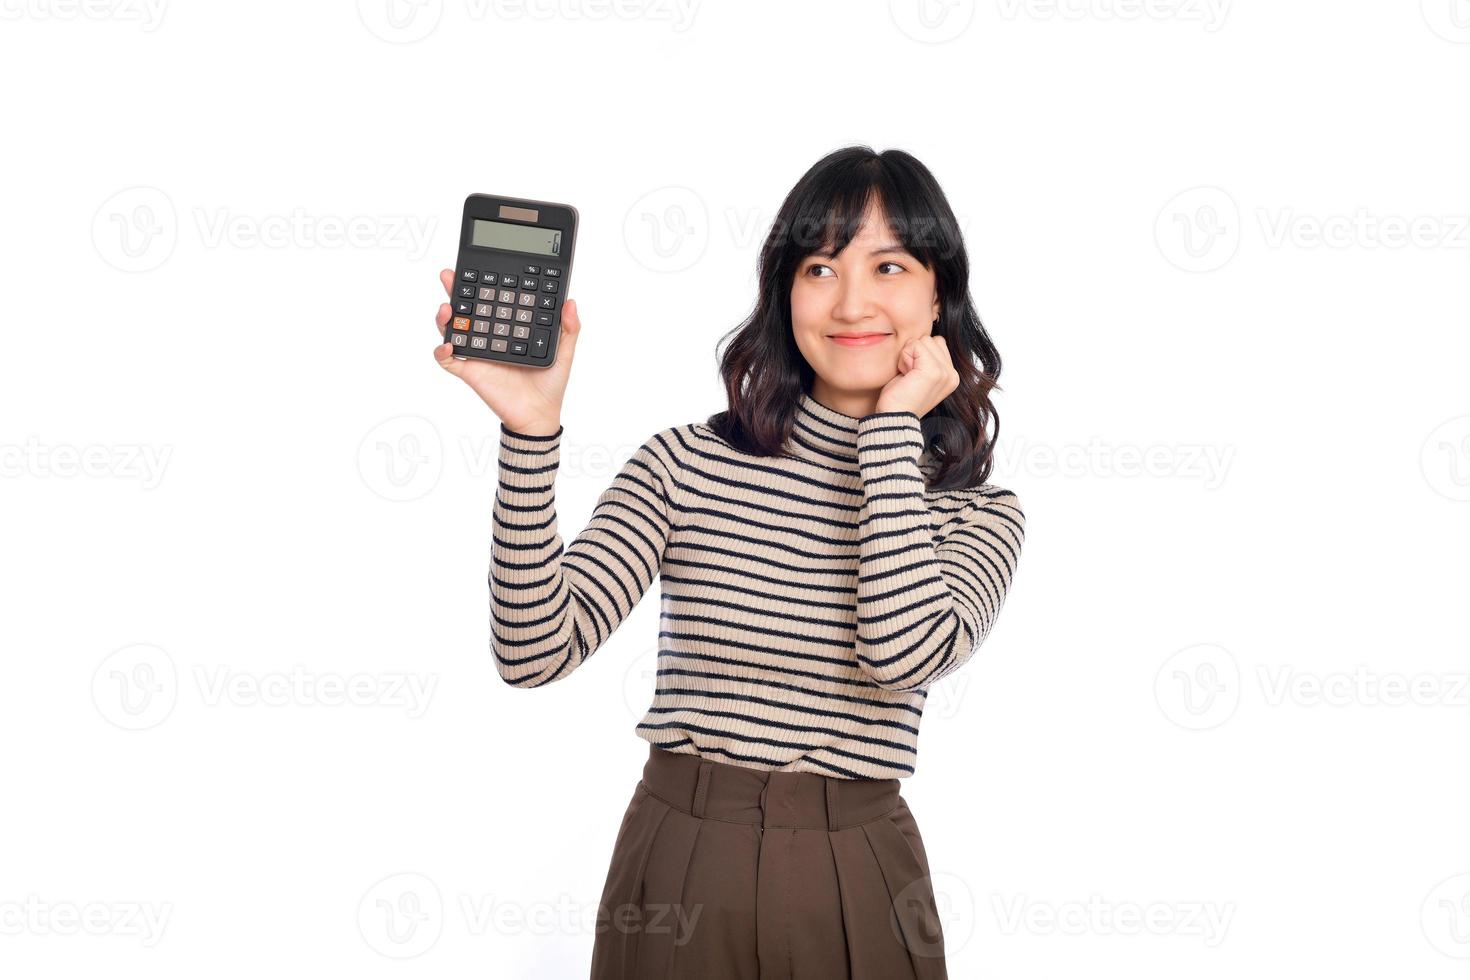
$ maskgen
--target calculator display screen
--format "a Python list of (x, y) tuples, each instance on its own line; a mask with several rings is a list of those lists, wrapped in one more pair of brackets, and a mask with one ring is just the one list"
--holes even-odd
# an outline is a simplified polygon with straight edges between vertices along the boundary
[(474, 219), (471, 235), (471, 245), (552, 256), (559, 256), (562, 234), (561, 230), (478, 219)]

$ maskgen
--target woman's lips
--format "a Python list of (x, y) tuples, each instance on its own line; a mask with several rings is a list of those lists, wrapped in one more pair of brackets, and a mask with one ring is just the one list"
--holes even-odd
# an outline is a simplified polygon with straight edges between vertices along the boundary
[(844, 333), (829, 335), (829, 339), (842, 346), (857, 347), (870, 346), (885, 341), (890, 335), (886, 333)]

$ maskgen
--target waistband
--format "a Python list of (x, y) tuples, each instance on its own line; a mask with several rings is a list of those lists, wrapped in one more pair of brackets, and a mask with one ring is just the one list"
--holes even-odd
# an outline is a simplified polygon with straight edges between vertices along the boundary
[(710, 760), (691, 754), (670, 752), (651, 744), (640, 783), (655, 797), (691, 816), (757, 825), (762, 827), (836, 830), (864, 824), (888, 813), (902, 802), (898, 778), (877, 779), (828, 777), (817, 773), (761, 770)]

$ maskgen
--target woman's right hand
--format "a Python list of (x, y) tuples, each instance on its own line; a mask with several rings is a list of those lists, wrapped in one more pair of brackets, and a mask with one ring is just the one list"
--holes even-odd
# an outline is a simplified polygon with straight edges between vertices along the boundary
[[(434, 349), (435, 359), (444, 370), (463, 380), (485, 402), (508, 429), (528, 435), (552, 435), (559, 429), (562, 402), (568, 381), (580, 326), (575, 301), (569, 298), (564, 301), (555, 364), (546, 368), (536, 368), (474, 357), (456, 359), (452, 343), (443, 342)], [(435, 321), (442, 341), (452, 315), (452, 305), (445, 303), (439, 307)], [(455, 287), (454, 270), (442, 269), (439, 277), (447, 295), (452, 299)]]

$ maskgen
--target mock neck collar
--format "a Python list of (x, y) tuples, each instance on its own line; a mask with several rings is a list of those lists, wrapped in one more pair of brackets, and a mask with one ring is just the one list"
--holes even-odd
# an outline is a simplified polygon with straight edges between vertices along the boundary
[[(860, 419), (840, 412), (825, 405), (803, 390), (799, 396), (791, 434), (787, 444), (791, 452), (799, 458), (820, 464), (846, 466), (855, 465), (858, 458), (858, 436)], [(919, 468), (930, 476), (936, 464), (932, 455), (926, 448), (918, 458)]]
[(819, 402), (804, 390), (799, 397), (790, 440), (792, 451), (804, 459), (828, 463), (851, 463), (857, 460), (857, 444), (860, 419), (837, 411)]

